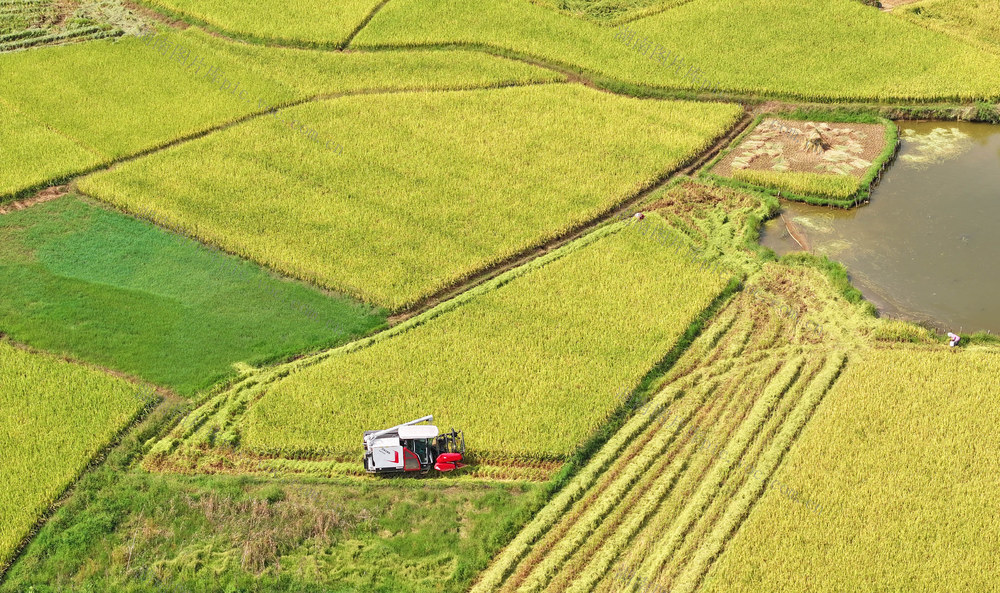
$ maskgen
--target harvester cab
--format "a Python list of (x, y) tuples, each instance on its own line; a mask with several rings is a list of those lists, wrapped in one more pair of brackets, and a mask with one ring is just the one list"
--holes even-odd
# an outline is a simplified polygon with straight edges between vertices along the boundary
[(432, 467), (439, 471), (449, 471), (466, 466), (461, 462), (465, 451), (464, 437), (462, 433), (453, 429), (447, 433), (441, 434), (437, 426), (420, 423), (432, 421), (434, 416), (427, 416), (386, 429), (375, 431), (365, 431), (363, 439), (364, 447), (364, 465), (367, 472), (381, 474), (415, 472), (428, 473)]

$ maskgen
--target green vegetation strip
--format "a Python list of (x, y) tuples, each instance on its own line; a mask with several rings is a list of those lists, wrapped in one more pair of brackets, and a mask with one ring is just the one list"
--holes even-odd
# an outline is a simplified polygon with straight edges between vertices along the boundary
[(101, 373), (46, 356), (28, 353), (0, 340), (0, 485), (0, 569), (9, 562), (15, 549), (40, 517), (87, 465), (98, 451), (105, 447), (150, 401), (150, 396), (140, 394), (137, 386)]
[(290, 109), (291, 116), (345, 147), (343, 155), (330, 151), (266, 117), (86, 178), (80, 185), (84, 192), (283, 272), (394, 310), (404, 309), (495, 264), (559, 236), (599, 216), (654, 183), (711, 142), (740, 116), (739, 105), (631, 99), (570, 85), (543, 85), (531, 87), (440, 93), (347, 97)]
[(0, 216), (0, 280), (4, 297), (0, 302), (0, 329), (18, 341), (132, 374), (190, 395), (236, 373), (233, 363), (258, 365), (290, 357), (298, 353), (330, 347), (383, 326), (386, 314), (341, 297), (331, 297), (301, 283), (287, 281), (244, 261), (207, 249), (191, 240), (168, 233), (149, 224), (70, 196)]

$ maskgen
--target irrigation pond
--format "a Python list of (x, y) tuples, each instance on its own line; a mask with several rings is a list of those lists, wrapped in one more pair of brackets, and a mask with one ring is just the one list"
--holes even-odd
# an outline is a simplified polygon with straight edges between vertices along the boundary
[(947, 122), (900, 122), (901, 145), (898, 157), (877, 185), (868, 204), (849, 210), (810, 206), (796, 202), (782, 202), (782, 216), (768, 222), (762, 232), (761, 243), (781, 254), (805, 248), (845, 264), (853, 284), (879, 309), (881, 315), (921, 322), (941, 330), (972, 332), (983, 330), (1000, 333), (1000, 276), (997, 272), (1000, 257), (1000, 125)]

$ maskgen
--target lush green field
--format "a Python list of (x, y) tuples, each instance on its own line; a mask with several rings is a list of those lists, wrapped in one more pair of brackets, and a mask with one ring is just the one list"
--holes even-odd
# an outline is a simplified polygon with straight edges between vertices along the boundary
[[(702, 86), (689, 78), (693, 74), (727, 92), (822, 99), (865, 100), (979, 99), (1000, 97), (1000, 58), (953, 37), (919, 27), (850, 0), (819, 0), (807, 3), (796, 0), (695, 0), (629, 24), (641, 49), (615, 39), (615, 30), (520, 0), (394, 0), (388, 3), (355, 39), (351, 46), (364, 47), (462, 43), (486, 46), (584, 70), (614, 85), (625, 84), (646, 88), (693, 89)], [(684, 65), (673, 68), (650, 56), (659, 43)]]
[(927, 0), (902, 7), (892, 13), (915, 23), (962, 37), (967, 37), (982, 43), (994, 52), (1000, 52), (1000, 4), (992, 0)]
[[(422, 414), (434, 414), (438, 424), (463, 428), (470, 450), (480, 458), (563, 457), (572, 451), (623, 403), (618, 392), (634, 386), (668, 352), (696, 315), (712, 301), (726, 281), (638, 233), (614, 228), (590, 239), (597, 242), (584, 246), (578, 242), (559, 252), (567, 254), (516, 277), (498, 280), (499, 288), (482, 292), (416, 327), (304, 368), (269, 386), (265, 397), (251, 407), (242, 423), (242, 445), (252, 451), (293, 455), (316, 452), (356, 457), (359, 436), (367, 428), (389, 426)], [(639, 224), (664, 224), (654, 216)]]
[(102, 156), (32, 120), (22, 113), (0, 100), (0, 144), (3, 148), (3, 165), (0, 169), (0, 204), (4, 195), (12, 194), (25, 188), (33, 188), (98, 164), (102, 160)]
[[(90, 177), (79, 184), (85, 192), (284, 272), (392, 309), (402, 309), (495, 263), (556, 236), (604, 212), (648, 186), (706, 145), (736, 120), (742, 110), (736, 105), (630, 99), (571, 85), (544, 85), (500, 90), (349, 97), (290, 109), (289, 113), (345, 147), (343, 154), (331, 151), (267, 118), (251, 122)], [(270, 158), (259, 158), (265, 148)]]
[(368, 591), (383, 593), (462, 593), (501, 545), (528, 519), (544, 488), (526, 484), (456, 484), (424, 480), (362, 483), (355, 481), (269, 481), (233, 476), (187, 478), (142, 471), (134, 467), (143, 445), (178, 409), (163, 405), (123, 440), (100, 466), (82, 478), (70, 498), (43, 527), (0, 586), (2, 593), (122, 592), (127, 593), (202, 593), (228, 591), (263, 593), (316, 593)]
[(0, 216), (0, 330), (18, 341), (132, 374), (189, 395), (235, 373), (234, 362), (257, 365), (303, 352), (332, 346), (383, 324), (386, 315), (341, 297), (330, 297), (313, 288), (276, 277), (250, 263), (205, 248), (191, 240), (168, 233), (148, 224), (70, 196)]
[(996, 397), (1000, 390), (1000, 353), (917, 349), (881, 350), (861, 353), (859, 361), (850, 365), (793, 448), (779, 475), (793, 486), (828, 502), (830, 510), (820, 519), (774, 495), (764, 498), (726, 549), (704, 587), (709, 592), (772, 591), (990, 591), (995, 587), (1000, 549), (995, 522), (1000, 510), (996, 494), (1000, 484), (1000, 440), (996, 428), (1000, 420)]
[(143, 0), (151, 6), (162, 9), (196, 22), (201, 22), (244, 38), (268, 42), (298, 42), (302, 39), (309, 39), (314, 45), (340, 47), (380, 2), (380, 0), (293, 0), (285, 1), (269, 0), (251, 3), (239, 0)]
[[(193, 29), (144, 38), (126, 37), (116, 43), (96, 42), (0, 55), (0, 70), (5, 74), (0, 96), (30, 117), (110, 161), (146, 150), (276, 107), (322, 94), (404, 90), (474, 88), (557, 80), (562, 76), (517, 62), (464, 51), (440, 52), (383, 52), (363, 55), (260, 47), (244, 44), (229, 43)], [(14, 192), (40, 176), (33, 162), (23, 157), (14, 161), (13, 171), (0, 173), (12, 180), (0, 187), (0, 192)], [(71, 160), (46, 163), (58, 173), (75, 168)], [(29, 146), (14, 149), (25, 154), (45, 153)], [(290, 120), (283, 111), (270, 120)], [(20, 187), (12, 183), (24, 179)]]
[(38, 519), (85, 467), (94, 455), (137, 415), (143, 406), (152, 399), (149, 391), (142, 393), (139, 387), (101, 373), (49, 357), (17, 349), (0, 340), (0, 485), (0, 569), (8, 563), (15, 548), (28, 533)]

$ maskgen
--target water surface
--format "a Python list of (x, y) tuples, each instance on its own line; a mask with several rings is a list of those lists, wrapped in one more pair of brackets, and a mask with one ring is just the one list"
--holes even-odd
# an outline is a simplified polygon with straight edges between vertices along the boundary
[[(853, 284), (885, 315), (923, 322), (941, 330), (972, 332), (985, 329), (1000, 334), (1000, 235), (997, 228), (1000, 217), (1000, 126), (950, 122), (899, 122), (903, 138), (899, 155), (874, 191), (869, 204), (847, 211), (783, 201), (783, 216), (797, 227), (814, 253), (825, 254), (846, 265)], [(762, 233), (762, 243), (781, 254), (800, 249), (779, 218), (768, 222)]]

